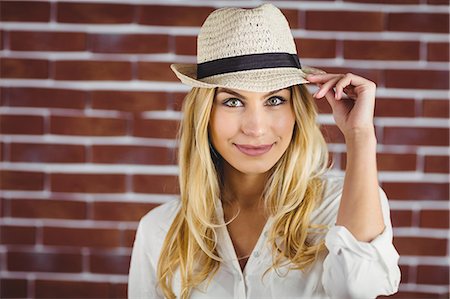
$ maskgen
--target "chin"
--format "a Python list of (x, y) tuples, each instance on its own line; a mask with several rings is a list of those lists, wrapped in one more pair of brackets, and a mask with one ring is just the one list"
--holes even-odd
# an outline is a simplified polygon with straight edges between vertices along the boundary
[(261, 163), (253, 162), (253, 163), (249, 161), (243, 163), (240, 161), (242, 163), (236, 163), (230, 164), (231, 166), (237, 170), (242, 173), (251, 175), (252, 174), (262, 174), (267, 172), (276, 164), (274, 163), (269, 163), (266, 161)]

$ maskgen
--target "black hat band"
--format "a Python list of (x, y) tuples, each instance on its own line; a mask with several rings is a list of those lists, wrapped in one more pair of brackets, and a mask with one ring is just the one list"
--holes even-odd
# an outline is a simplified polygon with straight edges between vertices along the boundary
[(301, 69), (301, 65), (298, 57), (296, 54), (282, 53), (262, 53), (260, 54), (253, 54), (231, 57), (224, 58), (197, 64), (197, 79), (201, 79), (210, 76), (228, 73), (240, 71), (269, 68), (290, 67)]

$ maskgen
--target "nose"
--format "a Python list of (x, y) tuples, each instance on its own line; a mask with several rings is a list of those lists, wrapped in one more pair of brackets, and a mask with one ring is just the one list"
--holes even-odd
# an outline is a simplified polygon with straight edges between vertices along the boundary
[(263, 136), (266, 132), (267, 124), (267, 120), (264, 113), (263, 109), (254, 108), (250, 108), (241, 116), (243, 117), (242, 122), (242, 132), (246, 135), (253, 137), (258, 137)]

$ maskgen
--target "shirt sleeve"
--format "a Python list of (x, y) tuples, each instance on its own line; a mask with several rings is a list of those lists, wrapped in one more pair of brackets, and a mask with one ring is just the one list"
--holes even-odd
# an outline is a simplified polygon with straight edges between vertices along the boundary
[(333, 226), (329, 231), (325, 239), (325, 244), (329, 252), (324, 262), (324, 271), (322, 277), (322, 282), (326, 292), (331, 298), (375, 298), (380, 295), (390, 295), (397, 292), (400, 281), (400, 270), (398, 266), (399, 255), (392, 243), (393, 236), (388, 203), (386, 195), (380, 187), (379, 189), (380, 198), (385, 226), (385, 230), (373, 240), (370, 242), (363, 242), (356, 240), (354, 236), (343, 226)]
[(146, 242), (143, 222), (141, 219), (137, 230), (132, 252), (128, 282), (128, 298), (163, 298), (163, 296), (158, 292), (156, 287), (157, 283), (155, 267), (152, 262), (150, 255), (151, 253)]

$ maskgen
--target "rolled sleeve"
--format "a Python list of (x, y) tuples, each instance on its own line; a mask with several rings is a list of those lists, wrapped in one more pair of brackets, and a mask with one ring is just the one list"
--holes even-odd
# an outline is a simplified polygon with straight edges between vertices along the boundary
[(325, 239), (325, 244), (329, 252), (324, 262), (324, 270), (322, 278), (324, 287), (328, 295), (332, 298), (374, 298), (380, 295), (391, 295), (397, 291), (400, 280), (400, 270), (398, 266), (399, 255), (392, 243), (392, 228), (389, 216), (389, 209), (385, 193), (380, 189), (380, 195), (385, 223), (385, 228), (383, 232), (370, 242), (362, 242), (357, 240), (348, 229), (342, 226), (333, 226), (329, 231)]

